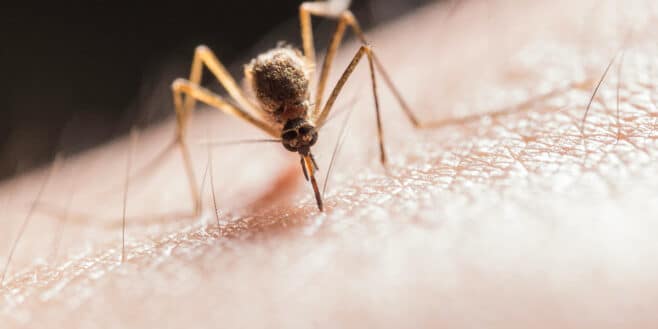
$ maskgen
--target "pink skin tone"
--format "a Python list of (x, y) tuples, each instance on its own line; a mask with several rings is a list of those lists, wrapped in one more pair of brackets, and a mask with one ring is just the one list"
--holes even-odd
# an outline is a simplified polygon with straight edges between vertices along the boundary
[[(0, 322), (3, 328), (99, 327), (110, 328), (178, 327), (393, 328), (411, 327), (524, 328), (655, 328), (658, 324), (658, 245), (656, 241), (658, 205), (658, 143), (658, 62), (656, 9), (649, 1), (511, 1), (463, 3), (448, 15), (450, 5), (435, 4), (368, 33), (375, 50), (420, 118), (448, 120), (444, 126), (423, 132), (411, 129), (387, 88), (380, 82), (386, 146), (391, 160), (387, 171), (379, 165), (374, 116), (366, 65), (358, 69), (338, 107), (357, 96), (344, 147), (339, 155), (325, 199), (326, 213), (319, 213), (310, 189), (299, 171), (298, 157), (274, 143), (212, 149), (213, 180), (220, 223), (218, 228), (208, 182), (204, 186), (204, 213), (199, 219), (188, 216), (192, 207), (178, 150), (170, 153), (158, 168), (131, 178), (127, 200), (126, 261), (121, 265), (121, 217), (129, 137), (66, 161), (54, 172), (19, 245), (0, 295)], [(6, 182), (0, 188), (2, 258), (7, 253), (48, 168)], [(225, 140), (263, 137), (257, 130), (215, 111), (200, 111), (194, 116), (189, 136), (199, 181), (208, 163), (208, 149), (196, 141), (209, 138)], [(152, 160), (172, 137), (172, 122), (141, 132), (134, 157), (132, 174)], [(342, 121), (339, 117), (323, 130), (314, 151), (324, 176)], [(610, 60), (625, 41), (622, 71), (615, 61), (593, 103), (583, 132), (580, 121), (593, 90)], [(349, 43), (337, 59), (332, 82), (358, 47)], [(526, 99), (551, 94), (531, 102)]]

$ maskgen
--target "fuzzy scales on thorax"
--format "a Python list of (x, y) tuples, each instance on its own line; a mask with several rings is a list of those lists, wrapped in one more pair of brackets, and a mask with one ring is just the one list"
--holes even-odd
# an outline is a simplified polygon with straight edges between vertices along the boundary
[(310, 104), (309, 100), (309, 81), (312, 68), (307, 62), (301, 52), (293, 48), (287, 47), (277, 47), (258, 56), (245, 66), (245, 74), (248, 83), (264, 111), (275, 121), (282, 124), (291, 119), (306, 118)]

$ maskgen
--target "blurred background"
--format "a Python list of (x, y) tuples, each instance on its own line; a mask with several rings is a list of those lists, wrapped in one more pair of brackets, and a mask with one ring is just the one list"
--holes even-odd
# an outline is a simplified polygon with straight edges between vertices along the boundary
[[(67, 156), (126, 133), (134, 125), (144, 127), (174, 114), (169, 85), (175, 77), (187, 77), (195, 45), (202, 44), (210, 46), (239, 81), (242, 77), (241, 66), (254, 55), (275, 45), (278, 40), (285, 40), (297, 47), (300, 43), (297, 10), (302, 1), (282, 0), (156, 2), (137, 1), (129, 4), (114, 1), (97, 0), (78, 3), (53, 2), (34, 4), (23, 2), (4, 3), (0, 13), (0, 180), (49, 162), (57, 151)], [(395, 18), (431, 0), (354, 0), (351, 7), (366, 29)], [(332, 21), (314, 19), (317, 47), (323, 48), (335, 26)], [(206, 74), (206, 83), (210, 82), (210, 75)]]

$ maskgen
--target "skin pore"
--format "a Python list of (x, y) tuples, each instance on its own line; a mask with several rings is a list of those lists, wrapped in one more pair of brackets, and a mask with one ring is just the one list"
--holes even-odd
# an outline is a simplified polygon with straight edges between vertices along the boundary
[[(299, 171), (298, 157), (273, 144), (215, 147), (209, 160), (207, 146), (197, 142), (192, 148), (196, 174), (203, 187), (204, 214), (200, 219), (190, 216), (192, 206), (179, 151), (168, 152), (157, 167), (148, 167), (172, 138), (174, 122), (143, 131), (133, 146), (129, 137), (0, 185), (2, 264), (46, 176), (52, 171), (21, 239), (0, 292), (0, 322), (3, 327), (101, 327), (105, 328), (184, 327), (345, 327), (602, 328), (654, 328), (658, 322), (658, 245), (655, 241), (658, 181), (658, 90), (657, 6), (650, 1), (479, 1), (432, 5), (368, 33), (376, 52), (420, 118), (446, 120), (440, 128), (418, 131), (411, 128), (387, 88), (380, 83), (385, 140), (391, 166), (385, 171), (378, 162), (374, 111), (364, 63), (345, 88), (358, 95), (353, 105), (347, 93), (341, 103), (353, 107), (345, 141), (334, 168), (325, 199), (326, 213), (318, 213), (312, 194)], [(257, 130), (215, 111), (197, 111), (189, 130), (189, 141), (250, 139), (263, 137)], [(327, 169), (342, 120), (338, 118), (321, 131), (315, 151), (322, 173)], [(126, 163), (133, 148), (131, 177), (126, 196), (126, 260), (121, 264), (121, 231)], [(343, 49), (333, 72), (333, 82), (359, 46), (354, 42)], [(590, 98), (606, 67), (617, 56), (594, 98), (584, 127), (580, 124)]]

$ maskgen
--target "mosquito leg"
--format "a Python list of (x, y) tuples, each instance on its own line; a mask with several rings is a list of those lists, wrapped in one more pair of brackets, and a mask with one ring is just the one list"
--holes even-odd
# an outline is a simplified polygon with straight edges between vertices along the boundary
[(185, 141), (179, 141), (179, 147), (183, 160), (184, 168), (186, 175), (188, 179), (188, 183), (194, 206), (194, 214), (198, 216), (201, 212), (202, 208), (200, 193), (197, 184), (192, 161), (188, 146)]
[[(224, 66), (214, 54), (207, 46), (199, 45), (195, 50), (189, 81), (197, 85), (201, 85), (201, 81), (204, 67), (208, 68), (218, 81), (227, 91), (232, 98), (237, 101), (240, 107), (248, 109), (253, 109), (253, 104), (245, 96), (241, 89)], [(196, 100), (194, 97), (185, 97), (184, 106), (177, 107), (176, 111), (178, 120), (178, 127), (177, 138), (182, 140), (185, 130), (188, 119), (194, 107)]]
[(316, 59), (315, 56), (314, 41), (312, 28), (311, 15), (330, 17), (336, 18), (347, 8), (349, 4), (336, 6), (337, 1), (329, 2), (312, 2), (308, 1), (301, 4), (299, 8), (300, 29), (305, 57), (309, 62), (314, 64)]
[(270, 124), (252, 115), (243, 109), (228, 102), (222, 97), (216, 94), (211, 91), (185, 79), (177, 79), (172, 84), (172, 88), (175, 107), (178, 109), (183, 109), (183, 99), (182, 94), (200, 101), (225, 113), (243, 120), (255, 126), (275, 138), (280, 138), (278, 130)]
[(375, 54), (373, 52), (373, 57), (375, 65), (377, 69), (381, 75), (385, 83), (391, 91), (405, 114), (414, 127), (419, 129), (422, 128), (429, 128), (433, 126), (432, 123), (423, 123), (419, 120), (401, 94), (399, 90), (395, 85), (392, 79), (385, 69), (384, 66)]
[(188, 145), (184, 138), (184, 128), (187, 122), (189, 112), (186, 112), (183, 101), (183, 94), (185, 94), (186, 98), (201, 101), (223, 112), (241, 119), (259, 128), (274, 137), (279, 137), (276, 129), (269, 124), (253, 116), (245, 110), (226, 101), (220, 96), (194, 83), (184, 79), (176, 79), (172, 85), (173, 97), (178, 120), (180, 137), (178, 141), (182, 155), (191, 193), (195, 207), (196, 215), (200, 212), (201, 208), (199, 191), (197, 185)]
[(367, 55), (371, 80), (376, 113), (378, 137), (380, 152), (380, 160), (383, 165), (385, 165), (387, 160), (383, 138), (383, 131), (380, 112), (380, 105), (377, 90), (376, 77), (374, 67), (372, 52), (370, 46), (361, 46), (335, 86), (332, 92), (322, 110), (317, 116), (312, 118), (312, 121), (319, 127), (323, 125), (343, 87), (364, 55)]
[[(318, 81), (318, 85), (315, 94), (314, 105), (314, 114), (319, 111), (326, 86), (329, 73), (334, 59), (338, 49), (343, 39), (347, 26), (352, 26), (359, 30), (358, 24), (350, 11), (342, 8), (333, 8), (330, 3), (314, 2), (304, 2), (300, 7), (300, 21), (303, 46), (305, 55), (308, 61), (315, 64), (315, 52), (312, 32), (311, 15), (333, 18), (338, 18), (338, 23), (336, 29), (332, 37), (326, 53)], [(364, 38), (362, 38), (363, 32), (358, 35), (362, 43), (366, 43)]]
[(301, 35), (304, 53), (305, 57), (309, 63), (315, 64), (315, 54), (314, 43), (311, 18), (310, 7), (319, 5), (315, 3), (309, 3), (305, 2), (300, 5), (299, 14)]
[[(240, 107), (249, 109), (253, 109), (253, 104), (246, 98), (238, 85), (227, 70), (208, 47), (201, 45), (196, 48), (190, 72), (189, 82), (193, 85), (199, 86), (201, 82), (204, 66), (208, 68), (218, 81), (227, 91), (232, 98), (236, 100)], [(195, 207), (195, 213), (198, 214), (201, 209), (201, 203), (188, 146), (184, 139), (187, 125), (192, 113), (195, 104), (198, 98), (193, 95), (187, 95), (184, 100), (180, 98), (180, 93), (179, 96), (174, 95), (175, 109), (177, 122), (176, 141), (180, 147)], [(182, 85), (178, 79), (172, 86), (176, 95), (176, 85)], [(228, 103), (220, 99), (221, 103), (229, 104)], [(220, 110), (226, 106), (221, 106)]]
[[(338, 18), (338, 24), (332, 38), (323, 64), (318, 83), (315, 102), (315, 113), (321, 111), (319, 107), (322, 101), (323, 94), (335, 55), (343, 39), (345, 30), (349, 26), (360, 42), (364, 45), (369, 45), (364, 33), (355, 17), (350, 10), (344, 10), (337, 14), (334, 8), (325, 3), (311, 3), (307, 2), (302, 4), (300, 8), (300, 16), (305, 53), (313, 49), (310, 21), (310, 14), (331, 18)], [(370, 49), (370, 56), (377, 70), (382, 76), (385, 83), (392, 92), (409, 120), (416, 128), (429, 128), (434, 125), (421, 123), (415, 115), (408, 104), (404, 99), (383, 65), (374, 52)]]

